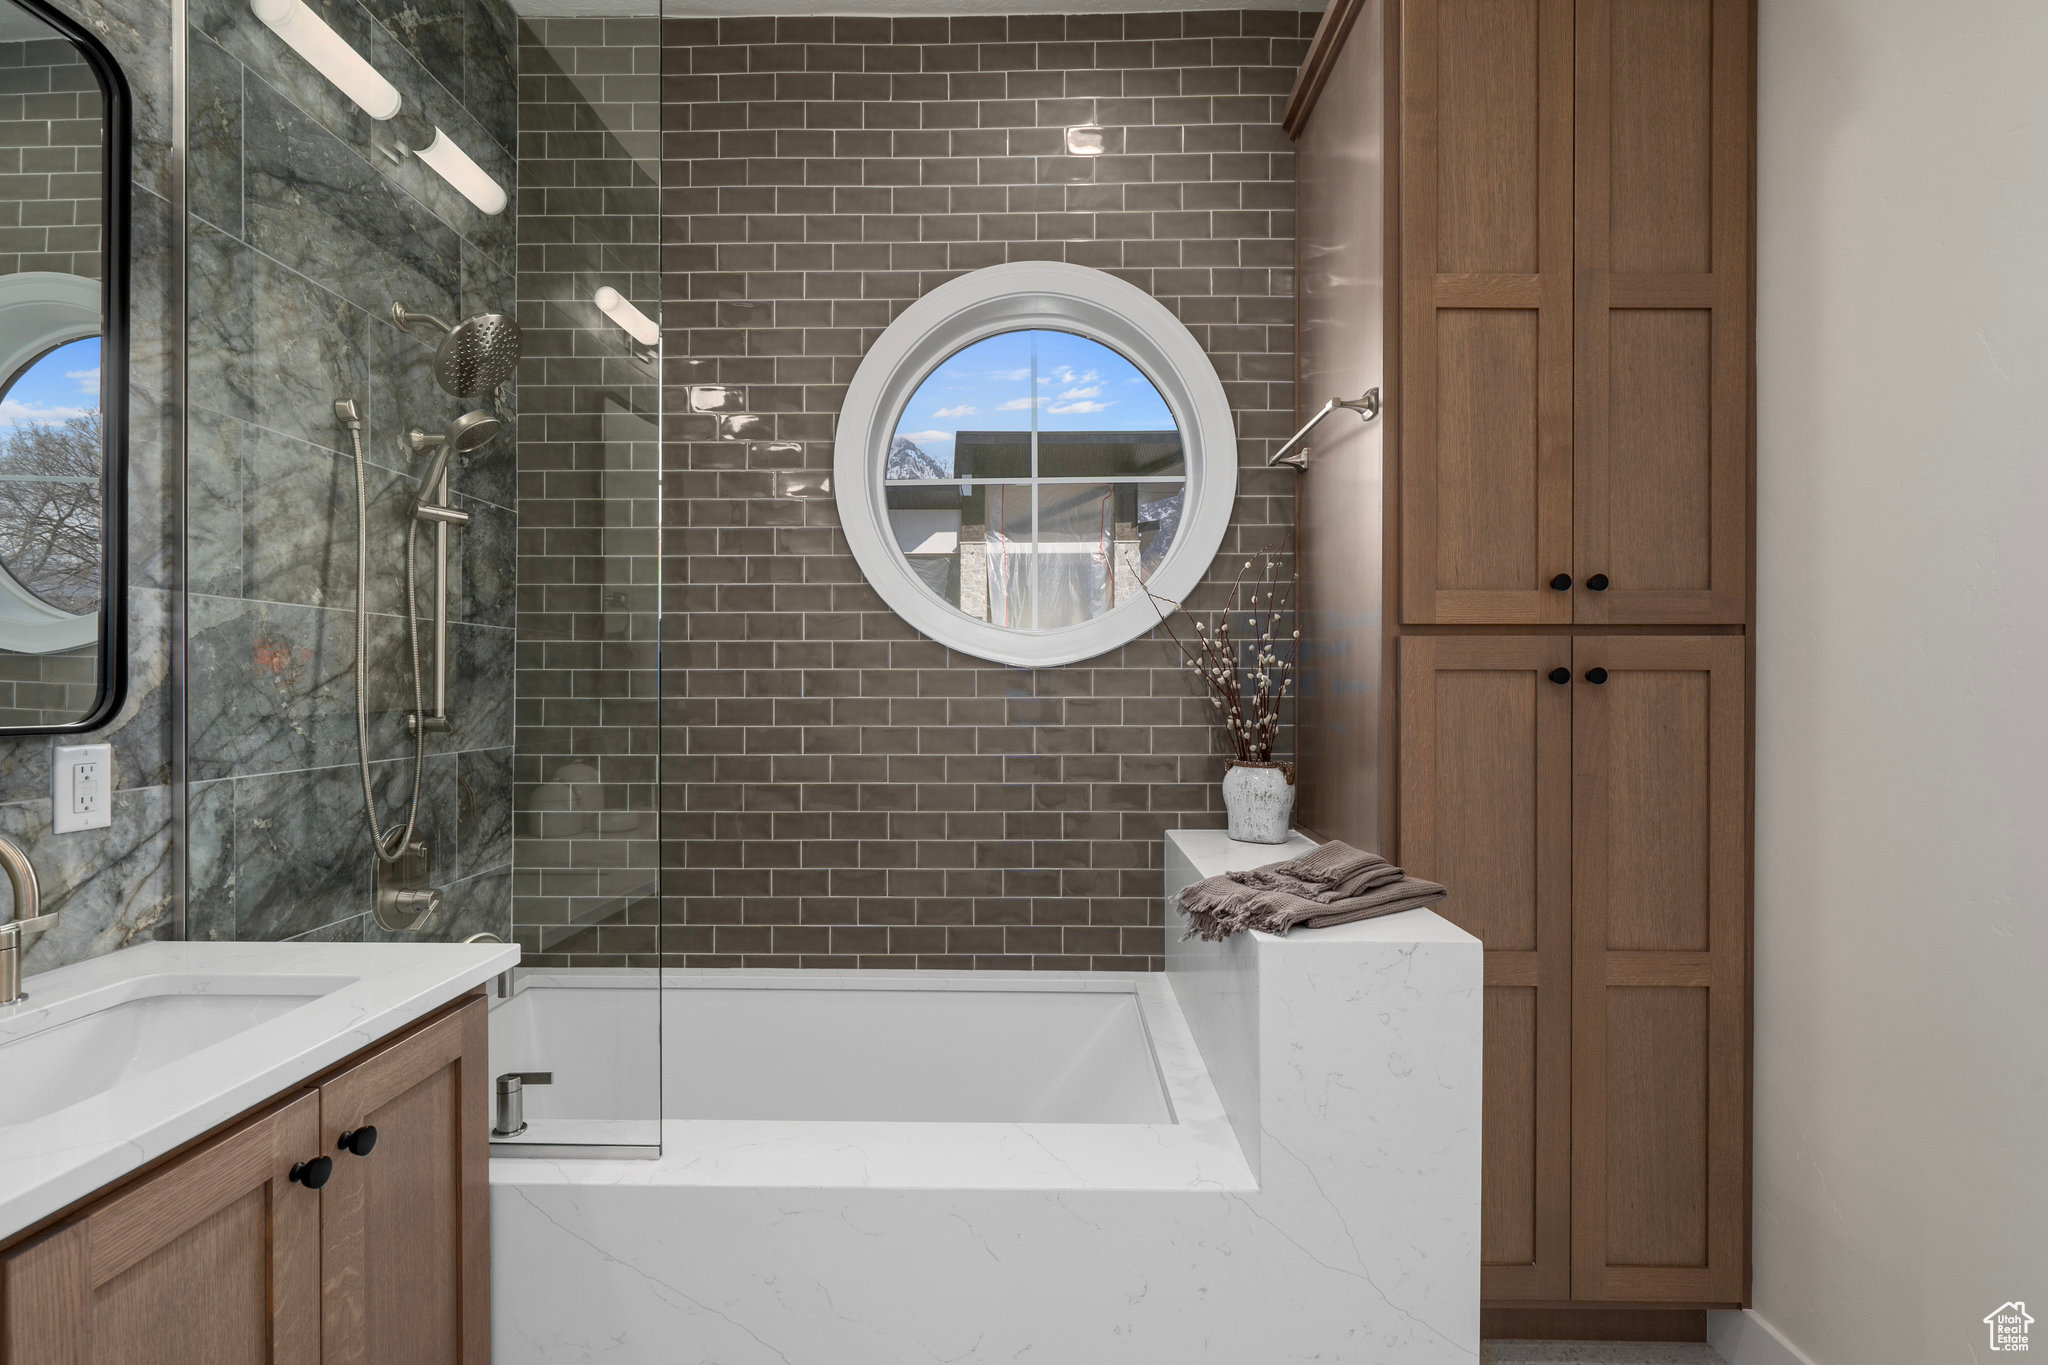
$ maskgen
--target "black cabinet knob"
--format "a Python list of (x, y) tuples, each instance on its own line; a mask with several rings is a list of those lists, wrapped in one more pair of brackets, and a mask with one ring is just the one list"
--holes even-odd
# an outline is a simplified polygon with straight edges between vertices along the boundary
[(1610, 580), (1604, 573), (1596, 573), (1588, 578), (1585, 585), (1589, 590), (1597, 592), (1606, 590), (1609, 586)]
[(1608, 672), (1603, 668), (1596, 666), (1586, 671), (1584, 676), (1587, 681), (1596, 685), (1604, 684), (1608, 678)]
[(360, 1128), (343, 1132), (340, 1136), (338, 1147), (360, 1157), (368, 1156), (375, 1147), (378, 1136), (377, 1129), (371, 1125), (366, 1125)]
[(295, 1164), (288, 1173), (289, 1181), (302, 1184), (313, 1191), (323, 1187), (331, 1177), (334, 1164), (330, 1157), (321, 1156), (313, 1159)]
[(1549, 583), (1551, 588), (1560, 592), (1570, 590), (1573, 585), (1573, 580), (1569, 574), (1559, 573), (1552, 578)]
[(1548, 679), (1555, 684), (1563, 685), (1569, 683), (1571, 675), (1567, 668), (1561, 666), (1553, 669), (1547, 675)]

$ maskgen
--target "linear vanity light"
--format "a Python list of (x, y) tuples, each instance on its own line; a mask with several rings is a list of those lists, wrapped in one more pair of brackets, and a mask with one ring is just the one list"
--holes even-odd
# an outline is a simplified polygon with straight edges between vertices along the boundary
[(503, 211), (509, 199), (504, 189), (443, 130), (415, 114), (401, 114), (402, 96), (396, 88), (302, 0), (250, 0), (252, 11), (288, 45), (366, 113), (379, 122), (394, 121), (401, 143), (396, 156), (409, 149), (482, 212), (494, 215)]
[(506, 191), (485, 171), (442, 129), (433, 125), (433, 139), (424, 146), (415, 148), (415, 154), (483, 213), (495, 215), (503, 211), (508, 201)]
[(599, 309), (644, 347), (651, 349), (659, 343), (660, 333), (658, 325), (611, 286), (601, 286), (595, 291), (594, 302)]
[(302, 0), (251, 0), (252, 11), (298, 54), (374, 119), (387, 120), (399, 112), (401, 93)]

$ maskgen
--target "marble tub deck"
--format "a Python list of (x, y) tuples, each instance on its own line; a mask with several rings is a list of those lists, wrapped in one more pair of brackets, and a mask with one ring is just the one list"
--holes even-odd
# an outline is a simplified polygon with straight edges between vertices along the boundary
[[(659, 1161), (499, 1159), (492, 1163), (494, 1353), (501, 1365), (566, 1359), (710, 1365), (896, 1365), (919, 1359), (1243, 1364), (1400, 1360), (1406, 1365), (1474, 1365), (1478, 1360), (1480, 944), (1427, 911), (1312, 933), (1177, 945), (1166, 973), (1137, 979), (1183, 1131), (1145, 1157), (1145, 1125), (777, 1124), (780, 1136), (727, 1120), (724, 1147), (706, 1149), (720, 1121), (664, 1124), (673, 1142)], [(1196, 873), (1207, 859), (1199, 845), (1179, 854)], [(1214, 1099), (1188, 1106), (1198, 1076)]]

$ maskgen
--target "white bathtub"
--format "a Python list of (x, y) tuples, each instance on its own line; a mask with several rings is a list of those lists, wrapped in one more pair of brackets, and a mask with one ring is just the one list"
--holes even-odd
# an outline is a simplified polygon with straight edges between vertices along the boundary
[(658, 1003), (652, 971), (598, 970), (523, 973), (517, 993), (491, 1011), (492, 1065), (499, 1071), (552, 1072), (553, 1084), (526, 1091), (527, 1144), (556, 1144), (578, 1140), (625, 1141), (659, 1137), (640, 1125), (662, 1113), (676, 1119), (900, 1122), (1170, 1124), (1174, 1116), (1134, 980), (1080, 976), (964, 977), (887, 973), (835, 974), (666, 971)]
[(553, 1069), (557, 1085), (530, 1093), (529, 1113), (542, 1137), (650, 1121), (648, 1091), (607, 1113), (598, 1080), (609, 1060), (628, 1076), (665, 1066), (669, 1107), (656, 1160), (513, 1156), (494, 1148), (492, 1198), (494, 1360), (500, 1365), (566, 1361), (674, 1365), (906, 1365), (920, 1361), (1044, 1361), (1067, 1365), (1276, 1365), (1280, 1362), (1400, 1361), (1402, 1365), (1474, 1365), (1478, 1350), (1480, 944), (1436, 916), (1421, 912), (1309, 934), (1170, 945), (1168, 973), (1149, 975), (670, 973), (660, 1063), (622, 1011), (647, 1008), (655, 992), (627, 982), (541, 978), (493, 1016), (493, 1069)]
[(551, 1073), (553, 1084), (525, 1089), (525, 1134), (492, 1143), (498, 1158), (653, 1157), (698, 1183), (768, 1187), (843, 1181), (908, 1188), (1049, 1188), (1077, 1178), (1119, 1188), (1254, 1188), (1255, 1181), (1164, 976), (1143, 974), (710, 971), (666, 970), (657, 1002), (652, 971), (598, 969), (523, 973), (517, 992), (491, 1010), (492, 1070)]

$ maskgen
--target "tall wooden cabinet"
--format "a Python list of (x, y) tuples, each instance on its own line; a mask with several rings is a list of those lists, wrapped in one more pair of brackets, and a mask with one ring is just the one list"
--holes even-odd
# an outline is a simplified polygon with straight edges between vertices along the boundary
[(1400, 310), (1401, 612), (1406, 624), (1742, 624), (1747, 618), (1750, 325), (1750, 20), (1748, 0), (1409, 0), (1401, 6)]
[(1412, 635), (1401, 640), (1401, 861), (1454, 890), (1443, 912), (1487, 944), (1482, 1289), (1490, 1302), (1734, 1303), (1745, 1295), (1746, 1179), (1747, 754), (1745, 641), (1735, 636)]
[(486, 1004), (474, 998), (115, 1190), (50, 1230), (0, 1252), (0, 1365), (484, 1365), (489, 1361)]
[[(1321, 173), (1313, 149), (1342, 139), (1323, 125), (1319, 85), (1365, 14), (1386, 54), (1384, 262), (1332, 261), (1348, 240), (1302, 241), (1304, 283), (1385, 268), (1387, 583), (1395, 766), (1391, 817), (1377, 829), (1316, 828), (1326, 836), (1393, 843), (1400, 863), (1451, 888), (1444, 912), (1487, 945), (1482, 1292), (1498, 1330), (1585, 1329), (1584, 1312), (1664, 1312), (1740, 1304), (1747, 1298), (1752, 561), (1753, 0), (1384, 0), (1336, 0), (1287, 113), (1306, 181)], [(1303, 332), (1303, 376), (1340, 369), (1316, 335)], [(1330, 395), (1300, 393), (1305, 413)]]

